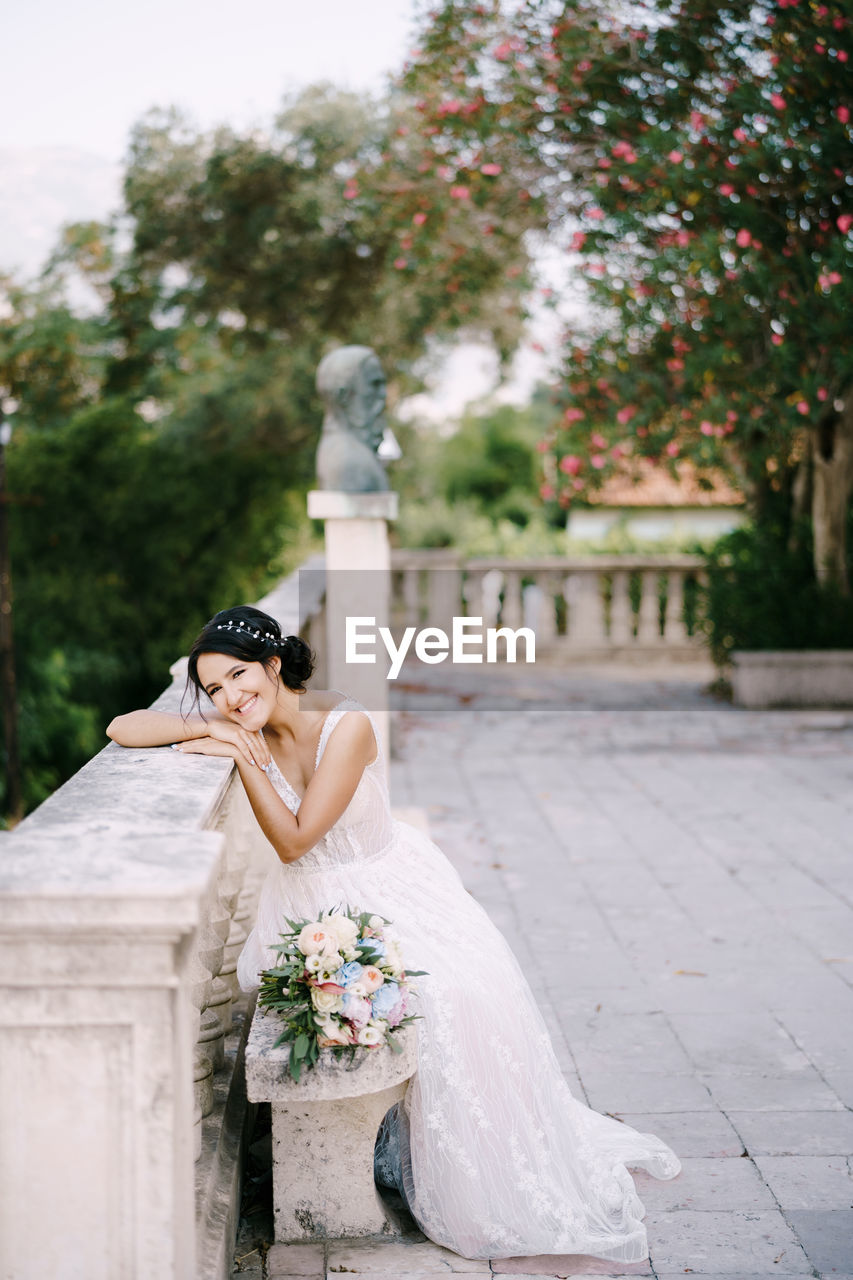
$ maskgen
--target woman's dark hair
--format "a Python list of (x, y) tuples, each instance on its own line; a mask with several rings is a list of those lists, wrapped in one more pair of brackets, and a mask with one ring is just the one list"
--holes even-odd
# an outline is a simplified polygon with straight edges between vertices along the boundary
[(193, 689), (194, 703), (198, 705), (199, 694), (203, 689), (198, 676), (198, 660), (203, 653), (218, 653), (234, 657), (245, 662), (260, 662), (273, 674), (270, 663), (275, 656), (281, 659), (280, 678), (289, 689), (302, 693), (314, 667), (313, 653), (307, 643), (298, 636), (282, 636), (279, 624), (270, 616), (251, 606), (243, 605), (220, 611), (205, 625), (193, 644), (188, 658), (187, 691)]

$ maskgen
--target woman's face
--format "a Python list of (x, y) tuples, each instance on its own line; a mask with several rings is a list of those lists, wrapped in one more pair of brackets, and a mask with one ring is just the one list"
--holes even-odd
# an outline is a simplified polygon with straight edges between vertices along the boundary
[(228, 655), (213, 653), (204, 653), (199, 656), (197, 667), (199, 681), (220, 713), (251, 731), (257, 731), (267, 723), (276, 705), (279, 689), (278, 672), (280, 668), (280, 659), (274, 656), (269, 667), (259, 662), (246, 662)]

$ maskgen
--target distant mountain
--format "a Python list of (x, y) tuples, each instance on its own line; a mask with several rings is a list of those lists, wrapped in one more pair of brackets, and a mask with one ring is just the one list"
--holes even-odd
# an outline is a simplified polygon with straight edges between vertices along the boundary
[(61, 226), (69, 222), (104, 218), (119, 205), (122, 165), (98, 155), (71, 147), (44, 147), (24, 149), (0, 148), (0, 270), (10, 272), (19, 278), (29, 278), (37, 274), (53, 248)]

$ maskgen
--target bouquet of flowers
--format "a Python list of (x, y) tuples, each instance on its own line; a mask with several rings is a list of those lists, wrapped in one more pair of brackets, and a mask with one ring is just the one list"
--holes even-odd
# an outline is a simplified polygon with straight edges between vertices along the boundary
[(323, 912), (317, 921), (286, 921), (288, 931), (280, 935), (282, 940), (274, 949), (281, 954), (277, 965), (261, 973), (259, 1005), (277, 1012), (286, 1024), (275, 1044), (291, 1043), (289, 1070), (294, 1080), (298, 1082), (303, 1065), (313, 1066), (322, 1047), (354, 1052), (357, 1047), (373, 1048), (386, 1044), (399, 1054), (401, 1047), (391, 1032), (418, 1016), (407, 1012), (411, 976), (420, 976), (424, 971), (405, 971), (398, 943), (383, 931), (390, 922), (380, 916), (347, 908)]

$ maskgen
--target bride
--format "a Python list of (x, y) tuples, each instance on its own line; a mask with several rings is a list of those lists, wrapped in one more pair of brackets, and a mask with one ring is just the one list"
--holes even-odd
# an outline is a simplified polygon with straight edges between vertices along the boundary
[(312, 668), (310, 649), (298, 637), (283, 637), (275, 620), (249, 605), (219, 612), (202, 630), (189, 655), (188, 684), (212, 703), (214, 711), (188, 717), (141, 710), (117, 717), (106, 732), (128, 748), (172, 744), (177, 751), (233, 757), (256, 817), (278, 858), (261, 892), (257, 922), (239, 960), (238, 977), (245, 990), (257, 986), (259, 970), (272, 966), (284, 917), (312, 919), (338, 905), (376, 912), (391, 921), (409, 968), (428, 971), (417, 983), (419, 1007), (418, 1071), (393, 1122), (394, 1178), (418, 1225), (429, 1238), (470, 1259), (549, 1253), (584, 1254), (628, 1263), (648, 1257), (643, 1211), (627, 1166), (641, 1166), (660, 1179), (679, 1173), (679, 1160), (662, 1141), (592, 1111), (570, 1095), (529, 984), (543, 975), (522, 972), (508, 945), (438, 848), (417, 830), (392, 818), (378, 743), (370, 718), (360, 705), (334, 691), (305, 691)]

